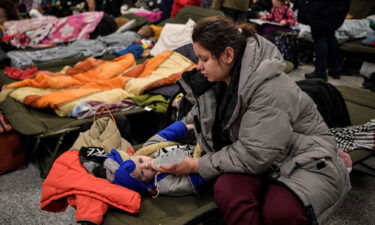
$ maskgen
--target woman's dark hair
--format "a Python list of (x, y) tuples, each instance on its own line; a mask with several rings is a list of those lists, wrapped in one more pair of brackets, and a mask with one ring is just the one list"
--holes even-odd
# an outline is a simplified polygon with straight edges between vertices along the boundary
[(256, 37), (254, 28), (249, 24), (236, 24), (232, 19), (225, 17), (209, 17), (200, 20), (195, 26), (193, 30), (192, 37), (193, 42), (197, 42), (204, 48), (211, 52), (211, 53), (217, 60), (227, 47), (232, 47), (236, 56), (239, 53), (245, 42), (248, 37)]
[(18, 12), (17, 12), (15, 4), (12, 1), (8, 0), (1, 0), (0, 3), (0, 8), (3, 8), (7, 17), (8, 20), (18, 20)]

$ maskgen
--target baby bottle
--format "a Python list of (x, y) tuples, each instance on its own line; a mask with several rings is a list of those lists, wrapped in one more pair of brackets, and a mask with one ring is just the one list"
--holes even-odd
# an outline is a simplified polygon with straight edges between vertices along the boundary
[(178, 148), (163, 154), (162, 154), (158, 157), (152, 160), (152, 167), (155, 169), (159, 168), (162, 165), (169, 165), (176, 164), (183, 160), (185, 156), (185, 155), (184, 151)]

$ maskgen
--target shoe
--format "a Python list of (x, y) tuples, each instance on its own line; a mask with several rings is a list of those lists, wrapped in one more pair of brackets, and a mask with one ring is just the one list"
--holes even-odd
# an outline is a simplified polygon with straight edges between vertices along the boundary
[(337, 71), (329, 70), (328, 72), (328, 76), (329, 75), (334, 79), (340, 79), (340, 73)]
[(305, 73), (305, 78), (308, 79), (321, 79), (325, 81), (327, 81), (327, 75), (325, 74), (317, 74), (314, 70), (314, 72), (306, 74)]

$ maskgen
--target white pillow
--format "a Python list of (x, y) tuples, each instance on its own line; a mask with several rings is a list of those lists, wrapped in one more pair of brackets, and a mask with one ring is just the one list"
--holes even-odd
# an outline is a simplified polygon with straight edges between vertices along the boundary
[(173, 24), (169, 23), (165, 24), (162, 30), (159, 38), (155, 45), (152, 49), (150, 54), (153, 56), (157, 55), (163, 51), (169, 49), (169, 50), (173, 50), (190, 43), (192, 43), (192, 38), (191, 38), (194, 25), (195, 27), (195, 22), (191, 19), (190, 18), (186, 24)]

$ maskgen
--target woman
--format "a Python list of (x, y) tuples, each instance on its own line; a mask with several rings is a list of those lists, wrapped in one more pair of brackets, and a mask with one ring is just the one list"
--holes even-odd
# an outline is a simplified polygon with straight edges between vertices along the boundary
[(330, 215), (341, 203), (351, 187), (349, 177), (343, 161), (339, 157), (334, 138), (327, 127), (312, 100), (303, 92), (283, 73), (284, 62), (280, 53), (274, 45), (260, 36), (254, 34), (251, 28), (244, 24), (237, 26), (230, 19), (213, 17), (200, 20), (193, 31), (193, 49), (199, 60), (197, 70), (185, 73), (179, 83), (189, 99), (195, 103), (192, 109), (183, 121), (187, 124), (194, 123), (197, 140), (206, 153), (198, 160), (186, 157), (182, 162), (172, 166), (163, 166), (159, 171), (180, 174), (198, 173), (206, 181), (217, 178), (214, 188), (214, 197), (227, 224), (274, 224), (281, 225), (324, 224)]

